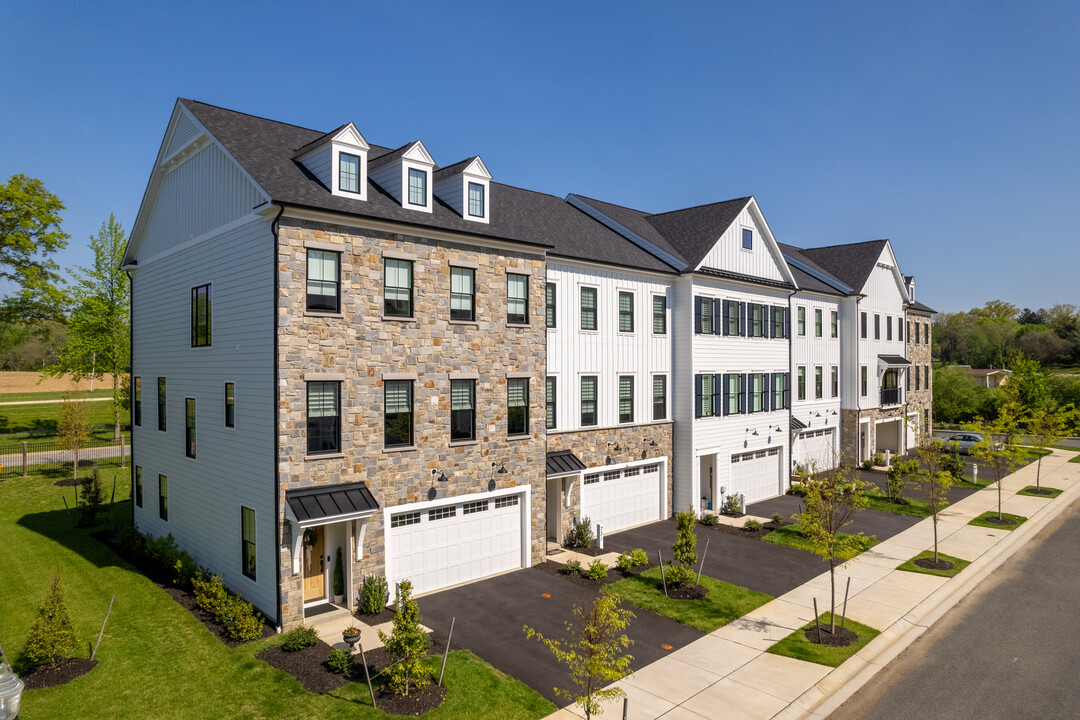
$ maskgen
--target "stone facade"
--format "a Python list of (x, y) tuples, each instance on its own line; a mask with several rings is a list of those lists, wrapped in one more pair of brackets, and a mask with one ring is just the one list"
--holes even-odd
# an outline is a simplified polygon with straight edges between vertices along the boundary
[(883, 410), (879, 408), (872, 408), (860, 410), (841, 409), (841, 462), (846, 465), (856, 465), (866, 458), (860, 456), (860, 421), (868, 420), (867, 428), (869, 433), (868, 446), (872, 455), (877, 445), (877, 437), (876, 432), (878, 422), (897, 419), (905, 421), (908, 410), (907, 404)]
[[(666, 492), (667, 500), (664, 515), (669, 517), (672, 513), (673, 470), (673, 423), (669, 421), (660, 423), (649, 423), (624, 426), (600, 428), (547, 434), (547, 451), (571, 450), (589, 469), (643, 460), (667, 458)], [(561, 513), (562, 523), (558, 537), (563, 539), (570, 529), (573, 517), (581, 514), (580, 487), (576, 487), (571, 494), (570, 505)]]
[[(933, 419), (932, 402), (932, 346), (930, 334), (931, 318), (929, 314), (913, 312), (909, 310), (908, 319), (912, 327), (906, 339), (906, 357), (912, 363), (910, 391), (907, 396), (909, 412), (914, 412), (918, 414), (920, 431), (924, 428), (932, 428)], [(914, 366), (920, 367), (920, 381), (917, 390), (914, 382)], [(920, 323), (919, 342), (914, 342), (914, 327), (916, 323)]]
[[(285, 218), (279, 230), (278, 269), (278, 423), (280, 516), (281, 617), (285, 630), (301, 622), (303, 603), (302, 573), (292, 573), (292, 532), (284, 514), (284, 494), (287, 489), (365, 481), (381, 508), (488, 491), (493, 479), (498, 489), (524, 485), (531, 489), (531, 544), (534, 563), (544, 557), (545, 469), (546, 444), (544, 383), (546, 372), (544, 309), (545, 269), (542, 255)], [(341, 454), (307, 457), (307, 380), (341, 380)], [(341, 314), (306, 313), (306, 247), (341, 251)], [(383, 379), (386, 374), (413, 378), (414, 447), (384, 449)], [(384, 252), (413, 260), (413, 318), (383, 318)], [(450, 444), (449, 375), (455, 373), (476, 376), (476, 442)], [(345, 590), (354, 598), (364, 574), (384, 574), (386, 545), (381, 511), (368, 520), (361, 562), (352, 557), (352, 587)], [(449, 321), (450, 265), (456, 262), (475, 268), (475, 322), (461, 323)], [(507, 437), (507, 378), (516, 376), (529, 377), (529, 434)], [(529, 275), (528, 324), (520, 326), (507, 325), (507, 271)], [(449, 482), (433, 482), (432, 469), (442, 469)], [(508, 474), (492, 475), (492, 463), (505, 464)]]

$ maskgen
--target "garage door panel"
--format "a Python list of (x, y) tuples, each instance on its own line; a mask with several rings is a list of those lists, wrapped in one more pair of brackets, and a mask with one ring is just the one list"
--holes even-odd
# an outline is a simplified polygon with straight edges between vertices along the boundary
[(837, 462), (835, 447), (835, 428), (829, 428), (815, 431), (804, 431), (797, 436), (792, 446), (792, 455), (795, 463), (809, 468), (814, 463), (819, 470), (826, 470), (835, 467)]
[(584, 484), (584, 513), (594, 523), (599, 523), (607, 533), (659, 519), (661, 512), (661, 479), (660, 465), (651, 462), (649, 465), (637, 466), (615, 471), (604, 471), (598, 474), (598, 481)]
[(781, 452), (779, 448), (732, 455), (730, 469), (731, 493), (742, 494), (747, 504), (778, 495), (781, 491), (780, 468)]

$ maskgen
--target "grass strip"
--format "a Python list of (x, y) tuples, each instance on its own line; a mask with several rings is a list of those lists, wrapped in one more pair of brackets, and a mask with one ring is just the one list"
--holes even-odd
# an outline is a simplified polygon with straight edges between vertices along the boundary
[(652, 568), (637, 575), (629, 577), (607, 586), (605, 590), (640, 608), (657, 613), (706, 633), (710, 632), (746, 614), (773, 599), (769, 595), (705, 576), (701, 576), (701, 584), (710, 591), (701, 599), (685, 600), (671, 599), (664, 595), (659, 568)]
[[(810, 541), (802, 536), (799, 524), (792, 524), (773, 531), (763, 537), (762, 541), (806, 551), (813, 552)], [(868, 536), (864, 538), (862, 551), (868, 550), (880, 542), (874, 536)], [(839, 533), (841, 539), (848, 536), (844, 533)]]
[(1061, 489), (1042, 486), (1042, 492), (1034, 492), (1037, 490), (1036, 486), (1029, 486), (1016, 493), (1017, 495), (1049, 499), (1055, 498), (1063, 492)]
[[(890, 502), (886, 495), (868, 495), (869, 500), (868, 509), (913, 517), (925, 518), (931, 515), (930, 507), (928, 502), (917, 498), (905, 498), (909, 504), (903, 505)], [(943, 503), (943, 507), (948, 505)]]
[[(815, 623), (811, 622), (797, 630), (769, 648), (766, 652), (833, 667), (837, 667), (865, 646), (881, 632), (848, 618), (844, 623), (844, 628), (855, 632), (859, 638), (846, 647), (830, 647), (811, 642), (806, 639), (804, 631), (815, 627)], [(830, 612), (823, 612), (817, 620), (824, 625), (828, 625), (830, 620)], [(841, 621), (838, 614), (836, 618), (838, 628)]]
[(933, 559), (934, 555), (933, 551), (924, 551), (897, 567), (898, 570), (932, 575), (950, 578), (955, 576), (970, 564), (970, 561), (963, 560), (943, 553), (938, 553), (939, 560), (943, 560), (953, 563), (953, 568), (948, 570), (925, 568), (915, 564), (915, 561), (921, 559)]
[(1009, 525), (1004, 525), (991, 521), (997, 519), (998, 515), (997, 511), (988, 511), (970, 521), (968, 524), (974, 526), (1008, 530), (1014, 530), (1027, 520), (1027, 517), (1005, 513), (1001, 513), (1001, 518), (1013, 520), (1013, 524)]
[(50, 400), (62, 400), (68, 395), (75, 399), (96, 398), (111, 398), (112, 394), (111, 388), (99, 388), (92, 391), (87, 390), (66, 392), (62, 391), (30, 392), (0, 393), (0, 403), (9, 402), (28, 402)]

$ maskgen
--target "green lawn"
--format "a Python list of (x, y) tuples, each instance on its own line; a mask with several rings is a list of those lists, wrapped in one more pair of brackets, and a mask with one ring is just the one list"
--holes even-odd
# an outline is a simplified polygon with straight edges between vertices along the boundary
[[(802, 536), (800, 527), (797, 523), (783, 527), (769, 533), (761, 539), (765, 542), (791, 547), (809, 552), (813, 552), (808, 540)], [(871, 548), (880, 542), (875, 537), (869, 536), (864, 539), (863, 551)], [(845, 533), (840, 533), (841, 537), (846, 537)]]
[[(804, 630), (816, 627), (812, 621), (769, 648), (766, 652), (833, 667), (838, 666), (861, 649), (881, 632), (847, 618), (844, 627), (853, 631), (858, 635), (858, 640), (845, 647), (828, 647), (806, 640)], [(827, 611), (819, 616), (818, 621), (826, 626), (830, 620), (830, 613)], [(838, 628), (841, 621), (838, 614), (836, 620)]]
[[(95, 640), (113, 592), (117, 598), (98, 655), (99, 665), (88, 674), (62, 687), (24, 692), (21, 720), (40, 720), (69, 717), (115, 719), (158, 717), (195, 720), (210, 717), (279, 718), (375, 718), (388, 717), (370, 707), (366, 686), (355, 682), (324, 697), (306, 692), (296, 680), (254, 658), (255, 653), (282, 640), (279, 635), (231, 650), (213, 637), (199, 621), (83, 529), (72, 528), (63, 506), (62, 491), (72, 500), (72, 489), (53, 487), (54, 478), (39, 475), (0, 482), (0, 565), (3, 569), (3, 591), (0, 596), (0, 642), (13, 662), (20, 655), (30, 623), (55, 567), (62, 573), (72, 614), (79, 626), (81, 656), (89, 656), (88, 644)], [(554, 706), (530, 688), (496, 671), (467, 651), (451, 652), (444, 679), (450, 695), (442, 707), (426, 716), (435, 719), (474, 717), (538, 719), (556, 710)], [(117, 494), (126, 500), (115, 508), (119, 515), (129, 514), (127, 471), (104, 470), (106, 486), (111, 487), (113, 475), (119, 475)]]
[(933, 551), (923, 551), (908, 561), (900, 565), (897, 569), (910, 572), (929, 574), (944, 577), (953, 577), (969, 565), (970, 561), (964, 560), (938, 552), (938, 559), (948, 561), (953, 563), (953, 568), (949, 570), (942, 570), (926, 568), (921, 567), (915, 564), (914, 560), (925, 559), (933, 559), (934, 555)]
[[(931, 513), (928, 502), (915, 498), (904, 498), (909, 501), (909, 505), (900, 505), (889, 502), (886, 495), (868, 495), (869, 500), (868, 509), (921, 518), (929, 517)], [(943, 503), (941, 507), (947, 507), (948, 503)]]
[(1042, 486), (1042, 490), (1047, 491), (1048, 492), (1039, 493), (1033, 492), (1036, 490), (1036, 486), (1032, 485), (1024, 488), (1023, 490), (1017, 492), (1016, 495), (1035, 497), (1050, 499), (1054, 498), (1061, 494), (1064, 490)]
[(628, 577), (606, 587), (605, 591), (614, 593), (630, 604), (665, 616), (708, 633), (748, 613), (772, 599), (769, 595), (708, 577), (701, 576), (701, 584), (710, 591), (704, 598), (689, 600), (670, 599), (664, 595), (659, 568), (652, 568), (637, 575)]
[(982, 489), (994, 484), (991, 472), (987, 471), (984, 474), (979, 476), (978, 482), (973, 481), (972, 476), (966, 474), (962, 476), (962, 480), (957, 484), (962, 487), (975, 488)]
[[(61, 415), (62, 403), (0, 406), (0, 444), (25, 440), (50, 438), (55, 436)], [(111, 402), (87, 402), (86, 405), (89, 424), (93, 426), (111, 426), (104, 429), (98, 429), (97, 435), (103, 438), (111, 439), (114, 419)], [(125, 425), (129, 419), (127, 411), (122, 411), (121, 420)]]
[(989, 511), (973, 519), (968, 524), (974, 526), (991, 528), (1009, 530), (1015, 529), (1028, 519), (1022, 516), (1005, 513), (1001, 513), (1001, 517), (1007, 519), (1011, 519), (1015, 522), (1011, 525), (1002, 525), (990, 521), (990, 518), (998, 518), (998, 511)]
[(1074, 463), (1080, 463), (1080, 454), (1078, 454), (1068, 461)]
[[(55, 400), (61, 400), (70, 393), (59, 391), (53, 392), (32, 392), (10, 393), (0, 393), (0, 403), (30, 401)], [(70, 396), (74, 398), (109, 398), (112, 394), (111, 388), (102, 388), (99, 382), (98, 387), (93, 391), (71, 391)]]

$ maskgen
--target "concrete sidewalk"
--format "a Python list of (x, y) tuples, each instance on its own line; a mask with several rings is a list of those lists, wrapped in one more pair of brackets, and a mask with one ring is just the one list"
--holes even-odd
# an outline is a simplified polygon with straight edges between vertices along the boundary
[[(1027, 517), (1028, 521), (1012, 531), (966, 525), (972, 518), (997, 507), (997, 486), (972, 493), (940, 514), (938, 529), (940, 551), (972, 562), (953, 579), (900, 571), (894, 568), (924, 550), (932, 549), (933, 527), (929, 518), (886, 540), (836, 571), (838, 589), (851, 578), (850, 618), (880, 630), (881, 634), (837, 669), (763, 652), (769, 647), (813, 619), (813, 598), (818, 597), (819, 607), (828, 602), (829, 576), (827, 572), (735, 621), (649, 665), (619, 683), (629, 698), (628, 718), (703, 719), (718, 717), (753, 720), (810, 718), (822, 720), (868, 681), (1056, 516), (1065, 511), (1080, 495), (1080, 465), (1067, 462), (1075, 453), (1057, 450), (1043, 459), (1042, 485), (1065, 491), (1055, 499), (1018, 496), (1014, 493), (1035, 482), (1036, 465), (1028, 465), (1002, 481), (1002, 511)], [(583, 717), (574, 705), (549, 716), (561, 720)], [(606, 716), (621, 717), (622, 701), (606, 707)]]

